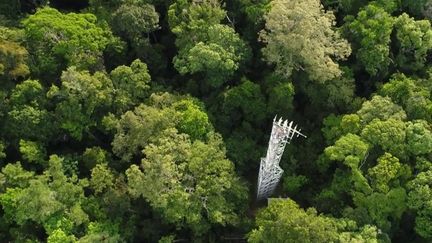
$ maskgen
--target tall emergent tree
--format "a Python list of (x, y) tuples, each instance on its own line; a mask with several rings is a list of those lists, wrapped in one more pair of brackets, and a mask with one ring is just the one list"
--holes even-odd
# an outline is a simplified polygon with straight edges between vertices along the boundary
[(266, 61), (276, 66), (276, 72), (285, 77), (289, 78), (294, 70), (298, 71), (300, 70), (304, 71), (308, 74), (310, 79), (323, 82), (340, 76), (342, 73), (336, 60), (342, 60), (348, 57), (351, 53), (351, 49), (349, 43), (341, 37), (339, 33), (335, 28), (335, 17), (331, 11), (325, 11), (319, 0), (275, 0), (270, 3), (271, 9), (265, 16), (266, 23), (265, 28), (259, 36), (266, 45), (263, 51)]

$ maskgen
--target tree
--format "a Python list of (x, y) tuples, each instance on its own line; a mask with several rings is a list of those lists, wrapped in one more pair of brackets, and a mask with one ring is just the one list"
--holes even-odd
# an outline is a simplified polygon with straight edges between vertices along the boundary
[(303, 70), (308, 74), (310, 79), (320, 82), (327, 81), (339, 77), (342, 73), (336, 60), (340, 59), (342, 60), (350, 55), (351, 49), (347, 41), (340, 37), (340, 34), (334, 30), (334, 24), (335, 18), (332, 12), (326, 12), (318, 0), (297, 0), (293, 1), (281, 0), (276, 0), (271, 2), (271, 10), (266, 14), (265, 18), (266, 22), (265, 29), (260, 33), (260, 37), (267, 46), (262, 50), (267, 62), (276, 65), (276, 72), (286, 78), (289, 78), (294, 70)]
[(409, 119), (423, 119), (428, 121), (432, 121), (432, 102), (429, 90), (430, 90), (430, 86), (428, 80), (414, 79), (406, 76), (402, 74), (395, 74), (392, 78), (388, 83), (384, 84), (380, 90), (378, 91), (380, 95), (390, 97), (393, 101), (402, 106), (406, 112)]
[(113, 83), (106, 74), (99, 72), (92, 75), (87, 71), (79, 71), (74, 67), (70, 67), (61, 75), (61, 86), (59, 87), (52, 85), (47, 95), (50, 99), (58, 102), (55, 111), (60, 127), (65, 130), (74, 138), (78, 140), (82, 139), (83, 133), (89, 132), (91, 128), (97, 125), (98, 120), (102, 119), (104, 112), (111, 107), (113, 96)]
[(427, 239), (432, 238), (432, 228), (430, 223), (432, 219), (432, 195), (431, 191), (432, 183), (432, 169), (427, 171), (421, 172), (408, 184), (410, 191), (408, 195), (408, 203), (409, 207), (417, 212), (416, 221), (415, 219), (416, 224), (415, 229), (418, 234), (423, 237)]
[(97, 17), (106, 21), (110, 19), (112, 14), (115, 10), (121, 6), (121, 4), (125, 2), (124, 0), (89, 0), (89, 10), (93, 12)]
[(21, 12), (20, 10), (21, 4), (19, 0), (13, 0), (7, 3), (0, 3), (0, 13), (9, 17), (17, 17), (20, 13)]
[(174, 110), (178, 112), (178, 116), (179, 122), (177, 126), (179, 132), (184, 133), (189, 135), (192, 141), (197, 139), (201, 140), (205, 140), (208, 133), (213, 129), (208, 118), (207, 114), (203, 111), (204, 109), (201, 104), (192, 100), (186, 100), (181, 100), (173, 104)]
[[(364, 166), (368, 146), (355, 135), (349, 134), (336, 141), (335, 146), (331, 146), (325, 149), (325, 154), (332, 160), (342, 161), (350, 169), (345, 173), (336, 173), (330, 188), (322, 192), (321, 196), (327, 198), (345, 193), (349, 193), (352, 198), (355, 208), (345, 205), (344, 216), (366, 224), (374, 224), (387, 233), (391, 233), (391, 227), (401, 219), (402, 214), (406, 209), (406, 191), (402, 186), (411, 175), (409, 167), (401, 165), (398, 159), (389, 153), (386, 153), (378, 159), (377, 165), (369, 169), (367, 173), (362, 172), (361, 167)], [(337, 200), (343, 199), (339, 196)]]
[(10, 96), (9, 103), (9, 110), (6, 117), (5, 125), (6, 129), (5, 128), (6, 136), (10, 139), (17, 142), (20, 139), (26, 139), (36, 141), (47, 142), (56, 131), (56, 127), (54, 126), (52, 114), (47, 110), (46, 105), (47, 101), (45, 97), (45, 90), (38, 80), (28, 80), (16, 85)]
[(266, 78), (265, 83), (265, 93), (268, 97), (267, 104), (267, 109), (269, 114), (278, 114), (285, 117), (288, 116), (293, 109), (293, 101), (295, 93), (295, 88), (291, 81), (280, 77), (273, 72), (271, 75)]
[(198, 236), (208, 231), (213, 224), (222, 225), (236, 225), (239, 221), (240, 206), (246, 198), (246, 189), (235, 175), (233, 164), (225, 158), (225, 153), (220, 136), (214, 134), (210, 135), (207, 143), (197, 140), (192, 142), (186, 134), (180, 134), (174, 129), (169, 129), (162, 132), (156, 141), (146, 146), (143, 152), (145, 157), (142, 161), (142, 172), (136, 165), (132, 165), (126, 172), (131, 195), (143, 196), (150, 204), (154, 210), (158, 212), (169, 222), (181, 227), (188, 227)]
[(371, 3), (358, 13), (355, 19), (351, 16), (346, 18), (345, 28), (348, 36), (352, 40), (354, 49), (356, 53), (356, 57), (358, 61), (370, 75), (374, 76), (382, 72), (386, 72), (391, 60), (389, 56), (390, 48), (390, 36), (392, 32), (395, 19), (382, 8), (376, 4)]
[(96, 193), (100, 193), (106, 189), (107, 188), (109, 188), (113, 186), (114, 176), (109, 168), (106, 163), (102, 164), (96, 164), (96, 165), (92, 170), (90, 183), (95, 192)]
[(131, 160), (133, 156), (138, 154), (143, 148), (153, 140), (157, 138), (160, 132), (172, 126), (173, 121), (171, 120), (172, 111), (167, 109), (162, 110), (144, 105), (140, 105), (132, 111), (128, 111), (121, 116), (116, 126), (117, 131), (112, 142), (113, 150), (114, 153), (125, 161)]
[(357, 113), (361, 120), (362, 124), (367, 124), (374, 119), (386, 120), (392, 118), (396, 120), (402, 120), (402, 121), (406, 119), (406, 114), (404, 110), (398, 105), (393, 103), (391, 99), (387, 97), (383, 97), (378, 95), (372, 97), (371, 101), (365, 101), (362, 105), (361, 109), (357, 111)]
[(159, 16), (155, 9), (153, 5), (147, 4), (143, 4), (136, 2), (126, 2), (119, 7), (113, 14), (112, 24), (114, 32), (132, 41), (138, 38), (141, 38), (143, 34), (147, 34), (157, 29), (158, 28)]
[(310, 101), (313, 106), (316, 106), (318, 110), (322, 111), (323, 107), (324, 109), (333, 111), (335, 110), (339, 112), (342, 111), (350, 111), (354, 108), (359, 105), (359, 103), (355, 96), (355, 81), (352, 72), (346, 67), (342, 67), (341, 70), (343, 72), (340, 77), (335, 78), (324, 83), (310, 82), (300, 82), (299, 86), (301, 91), (303, 91)]
[(372, 184), (375, 190), (386, 193), (390, 190), (390, 185), (389, 187), (391, 181), (397, 178), (402, 168), (398, 158), (393, 156), (389, 153), (386, 153), (378, 159), (378, 164), (367, 171), (371, 178)]
[(19, 187), (15, 187), (18, 185), (10, 185), (11, 187), (7, 188), (5, 193), (0, 196), (0, 202), (5, 212), (7, 219), (15, 222), (19, 225), (23, 225), (29, 222), (33, 222), (43, 227), (48, 235), (55, 233), (56, 229), (60, 229), (66, 233), (71, 233), (74, 227), (78, 227), (88, 221), (88, 216), (82, 209), (80, 204), (84, 197), (83, 185), (78, 182), (76, 177), (69, 178), (65, 176), (62, 170), (62, 158), (54, 155), (49, 158), (49, 166), (44, 175), (39, 175), (35, 178), (30, 180), (28, 184), (24, 184)]
[(169, 128), (175, 128), (181, 132), (188, 134), (192, 140), (199, 139), (205, 139), (208, 132), (212, 131), (212, 127), (202, 105), (198, 102), (189, 97), (185, 97), (177, 96), (166, 93), (164, 94), (150, 96), (150, 105), (141, 104), (132, 111), (125, 112), (118, 121), (114, 122), (116, 131), (112, 144), (114, 153), (125, 161), (129, 160), (140, 152), (144, 147), (158, 139), (160, 133)]
[(371, 3), (381, 7), (387, 11), (387, 12), (391, 13), (399, 9), (400, 7), (401, 1), (397, 0), (339, 0), (335, 1), (329, 0), (324, 0), (323, 2), (324, 6), (325, 6), (336, 11), (334, 12), (341, 12), (344, 14), (350, 15), (354, 14), (358, 12), (367, 5)]
[(35, 14), (30, 16), (23, 21), (28, 49), (34, 61), (31, 66), (32, 72), (40, 76), (50, 79), (56, 78), (56, 75), (67, 66), (74, 65), (83, 69), (98, 69), (102, 61), (102, 53), (105, 48), (116, 41), (111, 32), (106, 28), (98, 26), (96, 17), (92, 14), (74, 14), (76, 13), (63, 14), (52, 8), (47, 7), (38, 10)]
[(405, 12), (397, 18), (395, 22), (396, 35), (398, 42), (399, 49), (396, 57), (396, 61), (399, 67), (403, 70), (412, 71), (416, 71), (420, 70), (424, 67), (426, 60), (428, 54), (432, 48), (432, 30), (430, 22), (427, 20), (421, 20), (415, 21), (414, 18), (410, 18)]
[(132, 107), (137, 105), (149, 96), (150, 82), (151, 78), (148, 72), (147, 65), (138, 59), (132, 62), (130, 66), (120, 66), (111, 71), (110, 76), (111, 77), (114, 89), (114, 96), (113, 101), (117, 111), (121, 113), (124, 112)]
[(358, 136), (350, 133), (340, 138), (340, 139), (335, 142), (335, 145), (326, 148), (325, 153), (331, 160), (335, 160), (344, 162), (348, 167), (355, 168), (359, 166), (360, 161), (364, 159), (367, 154), (369, 147), (369, 145)]
[(260, 124), (264, 119), (266, 115), (265, 97), (264, 96), (259, 85), (250, 81), (246, 79), (243, 79), (241, 84), (237, 86), (232, 87), (221, 94), (223, 100), (222, 103), (222, 111), (226, 124), (224, 124), (224, 127), (229, 127), (233, 124), (237, 124), (246, 121), (252, 124)]
[[(407, 165), (399, 162), (408, 160), (407, 148), (408, 138), (407, 140), (408, 128), (412, 123), (402, 121), (407, 118), (402, 108), (391, 102), (390, 98), (384, 98), (380, 96), (374, 96), (371, 101), (366, 101), (357, 113), (326, 121), (329, 127), (325, 131), (330, 141), (340, 137), (333, 145), (326, 148), (324, 160), (330, 160), (342, 161), (349, 169), (344, 166), (338, 168), (329, 187), (323, 190), (318, 198), (320, 200), (334, 200), (338, 202), (347, 196), (351, 197), (353, 205), (348, 202), (343, 203), (338, 207), (344, 207), (343, 215), (362, 224), (375, 224), (387, 234), (392, 235), (395, 224), (397, 225), (407, 207), (407, 193), (404, 187), (411, 175), (411, 168)], [(358, 133), (360, 137), (349, 132)], [(411, 136), (416, 137), (410, 131)], [(420, 137), (422, 132), (418, 132)]]
[(2, 179), (0, 186), (0, 191), (3, 193), (8, 188), (18, 187), (19, 188), (25, 188), (29, 186), (30, 180), (34, 178), (34, 172), (24, 170), (20, 162), (18, 162), (13, 164), (11, 163), (8, 164), (2, 168), (0, 176)]
[(18, 43), (6, 40), (2, 40), (0, 37), (0, 78), (3, 78), (7, 80), (15, 80), (19, 78), (23, 78), (29, 75), (30, 73), (29, 67), (27, 65), (28, 57), (28, 53), (26, 49)]
[(407, 148), (408, 151), (415, 155), (428, 154), (432, 152), (432, 134), (430, 130), (430, 125), (428, 125), (426, 121), (416, 121), (414, 122), (409, 122), (406, 130)]
[(248, 55), (246, 45), (235, 32), (232, 28), (224, 25), (218, 24), (208, 27), (206, 34), (203, 34), (204, 38), (197, 40), (196, 44), (190, 48), (181, 49), (173, 61), (174, 63), (174, 67), (183, 75), (188, 73), (192, 74), (199, 73), (203, 73), (210, 86), (215, 87), (219, 87), (230, 77), (231, 77)]
[(179, 0), (172, 4), (168, 12), (170, 27), (173, 33), (177, 35), (176, 44), (179, 49), (178, 55), (173, 60), (174, 67), (183, 75), (188, 74), (202, 74), (211, 87), (219, 87), (231, 77), (240, 66), (249, 56), (249, 51), (246, 45), (235, 31), (235, 30), (225, 25), (219, 24), (226, 14), (220, 7), (219, 2), (212, 0), (187, 2), (187, 0)]
[(427, 0), (423, 0), (413, 1), (405, 0), (403, 1), (402, 2), (402, 6), (408, 10), (411, 15), (418, 17), (425, 17), (429, 19), (431, 18), (431, 4)]
[(24, 159), (30, 162), (44, 164), (44, 161), (46, 156), (46, 152), (45, 148), (36, 142), (28, 141), (24, 140), (20, 140), (19, 145), (20, 145), (19, 149), (21, 154)]
[(168, 8), (168, 20), (171, 31), (177, 35), (176, 42), (176, 46), (180, 49), (189, 49), (199, 40), (203, 38), (202, 36), (206, 34), (207, 28), (220, 23), (225, 16), (226, 12), (220, 7), (220, 3), (218, 1), (212, 0), (199, 1), (177, 0)]
[(373, 119), (369, 124), (365, 126), (361, 133), (361, 137), (368, 141), (371, 145), (378, 146), (384, 150), (384, 151), (388, 151), (393, 154), (401, 156), (401, 157), (405, 155), (405, 146), (406, 134), (405, 132), (406, 128), (406, 124), (400, 120), (390, 119), (383, 121), (377, 119)]
[(248, 242), (255, 242), (312, 242), (378, 242), (378, 231), (376, 227), (368, 225), (359, 228), (354, 221), (342, 219), (337, 219), (319, 215), (313, 207), (306, 210), (301, 209), (295, 202), (289, 199), (270, 199), (267, 207), (258, 213), (256, 223), (258, 228), (251, 231), (248, 236)]

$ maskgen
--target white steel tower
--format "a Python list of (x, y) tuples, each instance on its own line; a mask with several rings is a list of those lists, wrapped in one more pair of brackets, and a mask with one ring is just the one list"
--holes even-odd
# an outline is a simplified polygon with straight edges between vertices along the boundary
[(277, 122), (275, 117), (273, 121), (273, 125), (266, 157), (261, 159), (259, 174), (258, 179), (258, 185), (257, 196), (258, 200), (268, 198), (272, 194), (276, 187), (282, 175), (283, 171), (279, 165), (286, 143), (290, 143), (295, 134), (297, 137), (302, 136), (306, 138), (306, 136), (300, 133), (301, 129), (297, 130), (297, 125), (293, 127), (293, 120), (289, 124), (287, 120), (283, 121), (281, 117)]

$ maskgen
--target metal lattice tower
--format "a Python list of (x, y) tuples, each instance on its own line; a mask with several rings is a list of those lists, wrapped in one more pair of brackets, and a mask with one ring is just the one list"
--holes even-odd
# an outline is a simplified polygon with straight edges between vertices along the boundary
[(282, 175), (283, 170), (279, 165), (286, 144), (289, 144), (295, 134), (297, 137), (302, 136), (306, 138), (306, 136), (300, 133), (301, 129), (297, 130), (297, 125), (293, 127), (293, 120), (289, 124), (287, 120), (283, 120), (280, 117), (278, 121), (276, 121), (276, 116), (273, 121), (273, 125), (266, 157), (261, 159), (259, 174), (258, 179), (258, 185), (257, 198), (260, 199), (268, 198), (272, 194), (276, 187)]

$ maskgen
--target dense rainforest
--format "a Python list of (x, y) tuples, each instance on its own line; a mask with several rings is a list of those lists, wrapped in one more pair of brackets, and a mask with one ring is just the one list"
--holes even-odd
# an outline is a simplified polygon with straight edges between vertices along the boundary
[[(329, 242), (432, 242), (432, 1), (426, 0), (87, 0), (0, 0), (0, 242), (43, 242), (58, 243), (81, 242)], [(286, 148), (280, 164), (284, 171), (282, 179), (271, 199), (256, 201), (257, 180), (260, 158), (265, 156), (274, 115), (295, 121), (309, 138), (293, 140)]]

